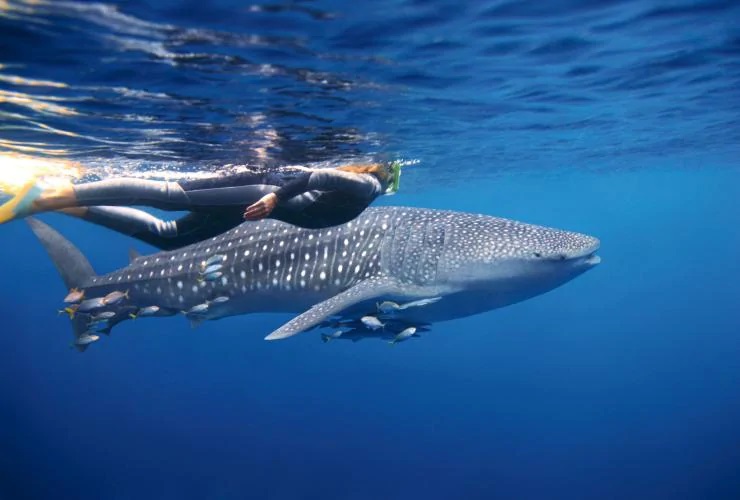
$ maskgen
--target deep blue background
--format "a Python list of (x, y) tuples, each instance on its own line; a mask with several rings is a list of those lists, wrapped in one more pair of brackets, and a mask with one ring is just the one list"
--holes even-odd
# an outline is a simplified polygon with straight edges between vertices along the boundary
[[(53, 312), (66, 291), (28, 229), (21, 222), (4, 228), (4, 281), (2, 308), (5, 332), (0, 350), (4, 489), (11, 496), (109, 498), (382, 498), (590, 497), (595, 498), (731, 498), (738, 493), (740, 346), (737, 306), (740, 271), (735, 209), (738, 193), (737, 173), (666, 171), (658, 173), (604, 174), (504, 180), (469, 191), (465, 200), (453, 189), (403, 197), (410, 203), (490, 212), (592, 232), (602, 237), (604, 264), (565, 287), (523, 304), (474, 318), (442, 324), (422, 340), (392, 348), (378, 342), (320, 344), (317, 333), (269, 344), (260, 339), (286, 317), (241, 317), (209, 323), (194, 331), (178, 318), (127, 323), (82, 356), (69, 349), (68, 325)], [(126, 240), (55, 217), (55, 224), (74, 236), (100, 269), (111, 269), (125, 261)]]
[[(476, 211), (589, 233), (601, 237), (603, 264), (568, 285), (531, 301), (476, 317), (437, 325), (424, 339), (391, 347), (378, 341), (321, 343), (316, 332), (269, 344), (261, 338), (291, 316), (245, 316), (208, 323), (193, 331), (182, 318), (128, 321), (82, 355), (69, 348), (69, 325), (56, 314), (66, 290), (28, 228), (20, 221), (0, 228), (0, 318), (0, 498), (338, 498), (740, 498), (740, 336), (740, 273), (738, 216), (738, 13), (731, 2), (677, 3), (586, 2), (508, 3), (383, 2), (351, 9), (327, 2), (272, 4), (268, 13), (233, 2), (172, 2), (121, 4), (126, 22), (94, 3), (70, 3), (60, 8), (15, 2), (0, 17), (0, 74), (65, 82), (69, 88), (40, 88), (0, 79), (0, 88), (39, 99), (53, 95), (80, 113), (71, 117), (0, 98), (3, 152), (27, 146), (46, 156), (58, 147), (90, 168), (92, 176), (206, 168), (229, 162), (339, 161), (350, 156), (390, 155), (420, 162), (405, 172), (401, 193), (385, 203)], [(79, 245), (101, 273), (125, 265), (130, 240), (56, 215), (44, 217)], [(101, 43), (114, 35), (129, 41), (161, 41), (159, 55)], [(185, 49), (186, 28), (221, 36)], [(258, 73), (242, 59), (255, 64), (276, 60), (293, 71)], [(32, 123), (43, 123), (78, 136), (43, 133)], [(174, 61), (165, 51), (209, 55)], [(255, 34), (273, 39), (259, 49), (247, 42)], [(132, 97), (119, 87), (166, 95)]]

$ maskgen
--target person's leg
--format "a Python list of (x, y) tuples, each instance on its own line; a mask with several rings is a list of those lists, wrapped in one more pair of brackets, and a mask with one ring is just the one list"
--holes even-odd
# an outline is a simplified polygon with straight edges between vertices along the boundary
[(231, 214), (226, 212), (202, 213), (192, 212), (176, 220), (162, 220), (144, 211), (127, 207), (102, 207), (79, 207), (60, 210), (64, 214), (79, 218), (95, 224), (135, 238), (163, 250), (171, 250), (204, 240), (222, 233), (238, 225), (240, 221), (239, 213)]
[(242, 221), (238, 210), (236, 214), (226, 212), (222, 214), (218, 212), (192, 212), (174, 221), (164, 222), (170, 224), (174, 223), (176, 234), (169, 234), (161, 236), (153, 231), (140, 232), (131, 236), (164, 250), (175, 250), (217, 236), (233, 228)]
[(242, 173), (226, 176), (219, 176), (176, 182), (159, 181), (130, 178), (111, 179), (95, 182), (75, 185), (71, 184), (43, 192), (33, 205), (41, 210), (55, 210), (77, 206), (120, 206), (143, 205), (166, 210), (188, 210), (195, 207), (222, 207), (232, 205), (241, 205), (246, 206), (278, 188), (279, 176), (262, 173)]
[(105, 206), (97, 206), (93, 207), (77, 207), (59, 210), (62, 213), (79, 218), (129, 236), (142, 232), (148, 231), (162, 237), (172, 237), (177, 235), (177, 221), (160, 219), (142, 210), (127, 207)]
[(44, 192), (34, 204), (39, 210), (54, 210), (78, 206), (119, 206), (144, 205), (167, 210), (187, 210), (190, 204), (186, 193), (177, 182), (159, 181), (129, 178), (120, 178), (66, 186)]
[(112, 230), (128, 236), (134, 237), (161, 249), (177, 248), (172, 246), (178, 234), (178, 221), (160, 219), (142, 210), (125, 207), (101, 206), (99, 207), (78, 207), (63, 209), (60, 212)]
[(10, 200), (0, 207), (0, 223), (36, 213), (76, 207), (101, 205), (110, 206), (145, 205), (166, 210), (189, 210), (190, 204), (187, 195), (180, 185), (175, 182), (157, 181), (128, 178), (121, 178), (74, 185), (70, 183), (45, 189), (34, 181), (25, 186)]
[(275, 191), (283, 181), (281, 175), (274, 173), (247, 173), (217, 176), (200, 179), (172, 182), (130, 178), (109, 179), (101, 181), (74, 185), (70, 183), (62, 186), (44, 189), (34, 182), (26, 186), (12, 199), (0, 207), (0, 223), (35, 213), (84, 206), (120, 206), (143, 205), (166, 210), (204, 210), (234, 206), (246, 207), (268, 193)]

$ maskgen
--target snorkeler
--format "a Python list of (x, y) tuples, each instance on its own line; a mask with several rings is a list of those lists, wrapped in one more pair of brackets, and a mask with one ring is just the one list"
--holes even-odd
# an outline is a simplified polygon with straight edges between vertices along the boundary
[[(318, 168), (295, 167), (278, 171), (229, 173), (201, 179), (173, 182), (123, 178), (45, 189), (31, 183), (0, 208), (0, 223), (40, 212), (59, 211), (136, 238), (164, 250), (174, 249), (213, 237), (231, 229), (245, 220), (258, 220), (268, 216), (295, 225), (308, 228), (330, 227), (352, 220), (380, 195), (396, 193), (399, 185), (401, 163), (350, 165), (333, 168)], [(169, 211), (189, 211), (187, 215), (172, 221), (165, 221), (130, 205), (142, 205)]]

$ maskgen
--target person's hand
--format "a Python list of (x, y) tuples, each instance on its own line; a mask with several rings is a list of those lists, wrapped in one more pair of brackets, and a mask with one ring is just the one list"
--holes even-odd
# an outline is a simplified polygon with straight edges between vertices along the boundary
[(244, 220), (258, 220), (267, 217), (275, 208), (278, 202), (277, 196), (273, 193), (269, 193), (253, 204), (247, 207), (244, 213)]

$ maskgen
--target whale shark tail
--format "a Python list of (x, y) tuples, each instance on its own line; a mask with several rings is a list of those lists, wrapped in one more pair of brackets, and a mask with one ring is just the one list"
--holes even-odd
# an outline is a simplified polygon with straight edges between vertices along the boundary
[[(48, 225), (30, 216), (27, 221), (33, 232), (42, 244), (68, 288), (82, 289), (97, 275), (88, 260), (77, 247)], [(84, 351), (89, 344), (80, 342), (80, 339), (85, 337), (90, 327), (90, 316), (86, 314), (70, 314), (75, 339), (74, 346), (80, 351)]]
[(60, 274), (66, 286), (71, 289), (75, 288), (82, 289), (96, 274), (88, 260), (76, 246), (51, 227), (37, 219), (29, 217), (27, 221), (32, 230), (43, 246)]

